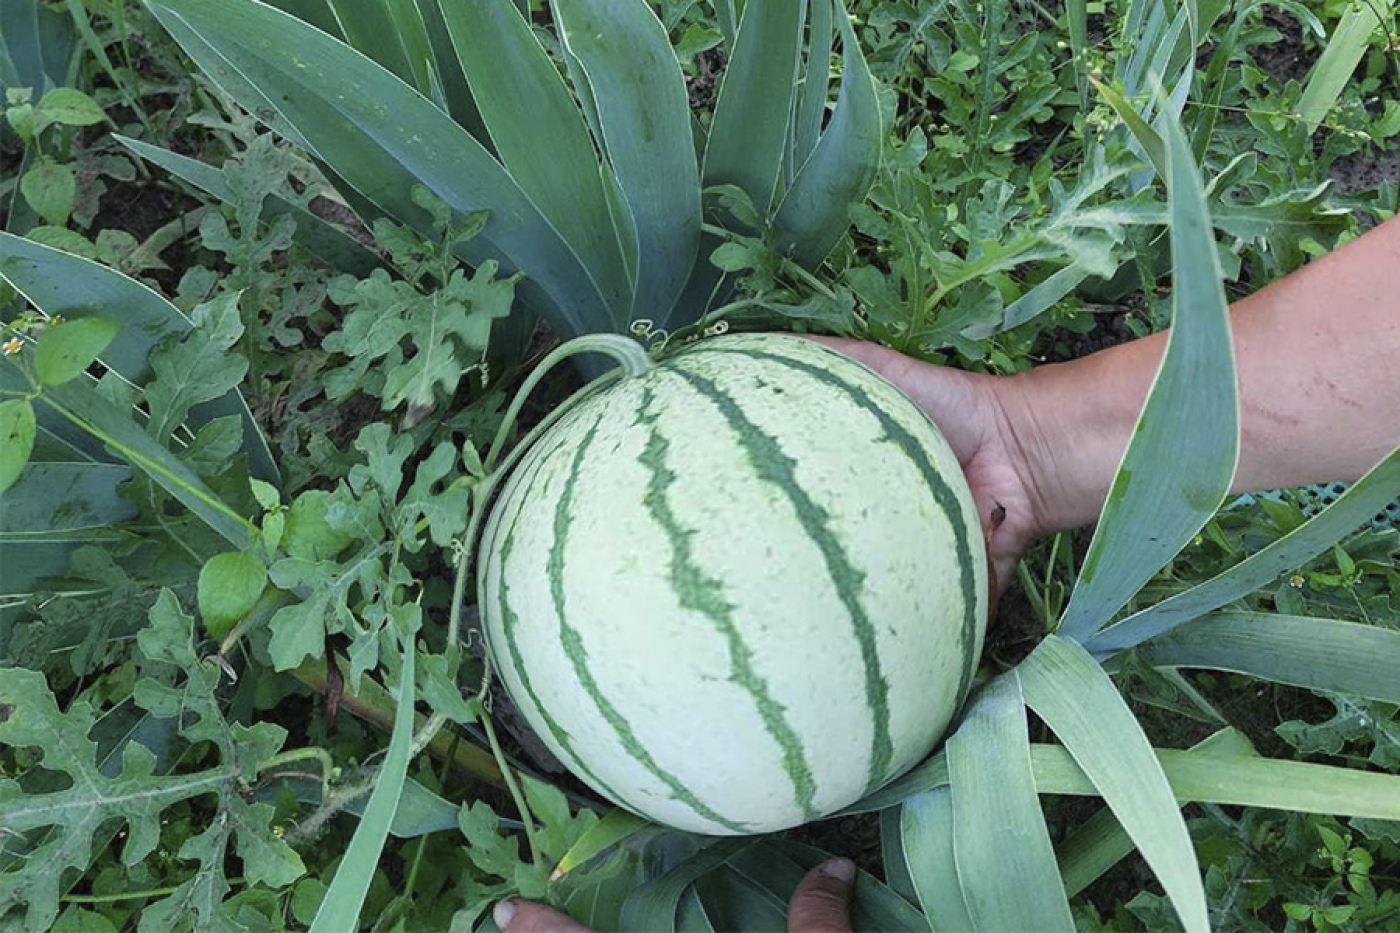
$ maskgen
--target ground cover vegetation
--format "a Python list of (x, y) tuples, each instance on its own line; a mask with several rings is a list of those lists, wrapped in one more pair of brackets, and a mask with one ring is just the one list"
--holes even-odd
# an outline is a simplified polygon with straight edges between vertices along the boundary
[[(1400, 930), (1400, 456), (1351, 487), (1226, 500), (1236, 419), (1224, 307), (1393, 215), (1400, 206), (1400, 21), (1385, 0), (1233, 2), (715, 2), (388, 3), (377, 0), (0, 0), (0, 832), (0, 926), (73, 930), (490, 929), (489, 905), (510, 894), (548, 900), (598, 929), (775, 929), (797, 877), (829, 851), (858, 861), (857, 929), (1061, 929)], [(732, 330), (860, 335), (933, 362), (1000, 374), (1072, 357), (1173, 324), (1176, 335), (1126, 465), (1155, 472), (1165, 505), (1112, 497), (1097, 531), (1040, 541), (1006, 584), (961, 721), (933, 758), (830, 818), (779, 834), (718, 840), (653, 825), (610, 805), (551, 756), (486, 665), (473, 579), (478, 531), (509, 468), (585, 383), (605, 388), (617, 371)], [(1220, 405), (1181, 424), (1168, 416), (1188, 366), (1205, 373)], [(1197, 452), (1208, 502), (1177, 489), (1170, 458)]]

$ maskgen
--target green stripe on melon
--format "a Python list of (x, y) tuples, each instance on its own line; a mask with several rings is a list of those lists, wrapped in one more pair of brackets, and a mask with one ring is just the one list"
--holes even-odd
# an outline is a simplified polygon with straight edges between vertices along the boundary
[(918, 762), (940, 738), (966, 693), (984, 632), (986, 568), (975, 511), (953, 454), (922, 413), (879, 376), (819, 345), (792, 337), (724, 337), (700, 344), (581, 401), (525, 454), (493, 508), (484, 537), (479, 581), (483, 626), (506, 689), (544, 741), (583, 781), (626, 808), (685, 830), (722, 834), (780, 829), (839, 809)]

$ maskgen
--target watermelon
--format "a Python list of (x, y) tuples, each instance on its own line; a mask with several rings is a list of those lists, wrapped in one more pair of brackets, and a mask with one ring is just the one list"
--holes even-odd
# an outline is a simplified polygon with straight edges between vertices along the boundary
[(955, 455), (924, 413), (879, 375), (817, 343), (790, 336), (746, 335), (704, 340), (579, 401), (526, 450), (492, 506), (483, 535), (477, 590), (491, 662), (513, 701), (549, 748), (577, 777), (618, 805), (662, 824), (700, 833), (731, 835), (780, 830), (831, 814), (897, 777), (932, 751), (968, 693), (982, 647), (987, 609), (987, 570), (980, 521)]

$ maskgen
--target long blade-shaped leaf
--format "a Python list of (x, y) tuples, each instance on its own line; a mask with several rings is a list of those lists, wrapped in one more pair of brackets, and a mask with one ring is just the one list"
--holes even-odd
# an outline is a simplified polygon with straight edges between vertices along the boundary
[(261, 117), (268, 111), (297, 128), (307, 147), (359, 193), (382, 210), (432, 236), (431, 217), (413, 201), (413, 187), (422, 184), (463, 216), (485, 210), (489, 217), (483, 232), (459, 247), (459, 255), (472, 264), (497, 258), (508, 271), (525, 270), (528, 276), (518, 287), (523, 297), (550, 315), (552, 324), (565, 335), (607, 330), (612, 321), (601, 291), (575, 252), (489, 152), (434, 104), (358, 52), (290, 16), (252, 0), (148, 0), (149, 7), (198, 63), (223, 86), (226, 72), (235, 70), (247, 86), (254, 84), (276, 97), (276, 108), (269, 98), (247, 100), (247, 88), (236, 83), (224, 88)]
[(1187, 931), (1209, 931), (1209, 925), (1204, 889), (1190, 836), (1159, 762), (1139, 724), (1104, 670), (1081, 645), (1052, 634), (1017, 668), (1027, 702), (1063, 742), (1082, 769), (1088, 774), (1121, 824), (1127, 830), (1166, 891)]
[[(1134, 850), (1135, 846), (1131, 837), (1122, 827), (1110, 809), (1105, 807), (1071, 831), (1059, 848), (1059, 862), (1068, 895), (1073, 898)], [(1232, 728), (1225, 728), (1192, 747), (1192, 751), (1203, 751), (1219, 755), (1256, 755), (1246, 736)]]
[[(721, 867), (697, 880), (694, 889), (700, 900), (707, 920), (716, 930), (731, 931), (777, 931), (785, 926), (786, 904), (768, 890), (725, 866)], [(650, 931), (649, 927), (635, 928)]]
[(359, 928), (359, 915), (379, 863), (379, 859), (399, 805), (410, 761), (414, 722), (415, 677), (414, 672), (415, 653), (411, 633), (403, 637), (403, 659), (394, 725), (386, 755), (368, 804), (311, 926), (312, 933), (335, 933)]
[(153, 439), (120, 408), (101, 395), (89, 381), (76, 379), (66, 384), (46, 388), (38, 401), (87, 433), (97, 438), (115, 454), (149, 475), (151, 479), (176, 498), (237, 549), (246, 547), (256, 529), (247, 520), (221, 501), (191, 470), (168, 450)]
[(1169, 205), (1173, 267), (1173, 326), (1162, 363), (1111, 488), (1059, 632), (1081, 642), (1094, 633), (1199, 531), (1221, 505), (1233, 479), (1239, 453), (1239, 422), (1231, 336), (1221, 270), (1202, 184), (1177, 120), (1164, 120), (1167, 141)]
[(849, 225), (850, 208), (865, 197), (878, 171), (883, 130), (875, 83), (848, 16), (842, 8), (840, 19), (843, 47), (843, 78), (838, 102), (830, 124), (783, 199), (776, 217), (780, 248), (805, 265), (816, 265), (832, 250)]
[(1277, 580), (1279, 576), (1309, 560), (1360, 527), (1385, 508), (1400, 487), (1400, 449), (1396, 450), (1311, 520), (1235, 566), (1208, 581), (1128, 617), (1091, 638), (1084, 644), (1098, 656), (1130, 648), (1170, 631), (1179, 625), (1222, 607)]
[(672, 931), (676, 930), (677, 910), (681, 896), (689, 886), (702, 876), (722, 865), (730, 856), (755, 843), (756, 839), (723, 839), (708, 847), (666, 873), (636, 890), (628, 899), (623, 907), (621, 928), (653, 931)]
[(625, 330), (633, 294), (609, 207), (600, 165), (583, 116), (560, 75), (516, 6), (496, 0), (468, 0), (441, 4), (441, 12), (483, 120), (502, 162), (520, 187), (574, 249), (599, 282), (612, 313), (613, 329)]
[(30, 463), (13, 486), (0, 495), (0, 545), (44, 533), (95, 528), (131, 520), (138, 515), (137, 507), (118, 494), (118, 486), (130, 479), (131, 470), (123, 465), (110, 464), (53, 462), (49, 463)]
[(29, 87), (34, 89), (36, 99), (50, 87), (65, 83), (76, 40), (70, 20), (37, 2), (0, 2), (0, 92), (8, 86)]
[(1372, 0), (1372, 2), (1354, 4), (1348, 7), (1322, 54), (1317, 61), (1297, 106), (1309, 134), (1314, 133), (1337, 101), (1367, 49), (1375, 32), (1385, 26), (1392, 4), (1391, 0)]
[[(87, 259), (0, 232), (0, 276), (44, 315), (82, 316), (94, 309), (122, 324), (116, 336), (102, 354), (101, 362), (132, 384), (142, 385), (152, 376), (148, 355), (156, 344), (167, 337), (182, 337), (190, 332), (193, 324), (178, 308), (138, 281)], [(253, 474), (276, 483), (279, 473), (265, 440), (241, 394), (235, 389), (218, 399), (193, 409), (188, 422), (195, 428), (222, 416), (237, 415), (242, 419), (244, 442)]]
[(348, 44), (416, 88), (426, 96), (430, 96), (430, 89), (422, 62), (415, 62), (409, 50), (411, 44), (417, 47), (416, 38), (403, 28), (395, 13), (394, 7), (414, 7), (413, 3), (405, 3), (401, 0), (327, 0), (342, 35)]
[(895, 806), (880, 812), (881, 859), (887, 884), (902, 897), (912, 903), (918, 902), (918, 896), (912, 879), (909, 872), (909, 862), (901, 832), (901, 822), (902, 806)]
[(969, 933), (976, 928), (967, 908), (956, 868), (951, 792), (947, 787), (941, 787), (910, 797), (900, 809), (899, 828), (910, 877), (920, 904), (937, 933)]
[(118, 493), (118, 486), (131, 478), (131, 469), (125, 465), (92, 463), (30, 463), (15, 484), (0, 495), (0, 597), (21, 596), (36, 591), (44, 578), (66, 573), (72, 552), (85, 545), (123, 539), (121, 532), (108, 528), (137, 517), (137, 507)]
[(1204, 668), (1230, 671), (1313, 690), (1351, 695), (1400, 704), (1400, 633), (1375, 626), (1336, 620), (1250, 612), (1220, 612), (1195, 620), (1141, 646), (1140, 655), (1150, 663), (1159, 666)]
[(810, 13), (808, 51), (799, 97), (797, 115), (792, 134), (790, 162), (792, 178), (813, 151), (818, 139), (829, 94), (830, 62), (834, 36), (833, 7), (837, 0), (812, 0)]
[[(753, 848), (733, 856), (727, 864), (731, 869), (767, 892), (775, 903), (785, 908), (801, 878), (809, 871), (830, 858), (830, 854), (809, 846), (770, 836)], [(911, 905), (888, 886), (866, 872), (858, 870), (853, 893), (851, 908), (852, 928), (859, 930), (902, 931), (927, 931), (928, 924)]]
[(631, 319), (647, 318), (663, 329), (691, 322), (674, 320), (671, 314), (695, 264), (700, 240), (701, 206), (698, 163), (690, 129), (690, 113), (684, 79), (667, 34), (647, 4), (609, 0), (553, 0), (562, 40), (586, 83), (605, 151), (634, 227), (637, 273)]
[[(1400, 776), (1300, 762), (1265, 759), (1237, 759), (1187, 750), (1157, 749), (1156, 753), (1178, 802), (1201, 802), (1388, 820), (1400, 820)], [(1094, 784), (1062, 745), (1032, 744), (1030, 758), (1037, 791), (1041, 793), (1091, 797), (1099, 794)], [(899, 780), (838, 814), (849, 815), (883, 809), (914, 794), (949, 784), (948, 761), (942, 754)]]
[(802, 4), (795, 0), (745, 4), (733, 51), (718, 93), (703, 168), (704, 186), (736, 185), (746, 192), (759, 212), (766, 215), (777, 196), (792, 115), (801, 45)]
[[(1026, 732), (1025, 710), (1019, 680), (1014, 672), (991, 682), (975, 697), (959, 729), (946, 742), (951, 791), (954, 858), (968, 913), (977, 928), (987, 930), (1075, 930), (1057, 866), (1055, 856), (1038, 798)], [(1017, 879), (1014, 885), (1003, 884), (1005, 878)]]
[(552, 873), (551, 880), (555, 880), (583, 865), (599, 854), (651, 825), (647, 820), (616, 807), (579, 838), (560, 860)]

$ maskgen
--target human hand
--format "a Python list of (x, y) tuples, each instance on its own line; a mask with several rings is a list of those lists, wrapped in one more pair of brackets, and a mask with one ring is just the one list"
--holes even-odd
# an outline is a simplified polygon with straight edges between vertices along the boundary
[(964, 470), (987, 538), (988, 557), (993, 569), (992, 606), (999, 594), (998, 585), (1010, 580), (1023, 549), (1047, 528), (1038, 491), (1018, 417), (1023, 410), (1011, 380), (965, 372), (918, 361), (876, 343), (836, 338), (814, 338), (862, 363), (896, 385), (929, 415), (948, 441)]
[[(851, 933), (850, 902), (856, 867), (849, 859), (839, 858), (822, 863), (807, 873), (797, 887), (791, 899), (788, 914), (788, 933)], [(559, 912), (539, 904), (517, 900), (506, 900), (497, 904), (492, 917), (504, 933), (592, 933), (587, 929)]]

